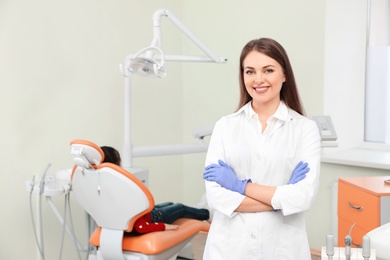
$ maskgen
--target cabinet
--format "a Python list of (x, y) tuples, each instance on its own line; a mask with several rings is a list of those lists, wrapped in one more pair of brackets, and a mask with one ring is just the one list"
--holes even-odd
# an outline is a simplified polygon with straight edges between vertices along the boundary
[(360, 177), (340, 178), (338, 181), (338, 247), (344, 247), (344, 238), (349, 233), (352, 226), (351, 235), (354, 247), (358, 247), (362, 245), (362, 238), (365, 234), (373, 229), (386, 223), (390, 222), (390, 184), (385, 184), (383, 180), (390, 179), (390, 176), (376, 176), (372, 177)]

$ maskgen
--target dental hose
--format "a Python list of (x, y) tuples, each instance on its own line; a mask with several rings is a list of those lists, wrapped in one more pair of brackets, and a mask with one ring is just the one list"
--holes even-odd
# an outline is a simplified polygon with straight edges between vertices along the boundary
[[(32, 222), (34, 234), (36, 244), (42, 260), (44, 260), (45, 259), (43, 247), (43, 239), (41, 235), (42, 247), (41, 244), (38, 238), (37, 231), (35, 223), (34, 215), (32, 205), (32, 197), (33, 193), (35, 176), (33, 176), (33, 177), (30, 194), (30, 201), (29, 199), (30, 205), (30, 211)], [(41, 233), (42, 235), (42, 231), (41, 229)]]

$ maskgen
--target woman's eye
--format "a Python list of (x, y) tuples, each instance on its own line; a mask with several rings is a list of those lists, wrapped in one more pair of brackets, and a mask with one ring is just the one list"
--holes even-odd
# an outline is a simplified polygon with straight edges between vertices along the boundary
[(253, 71), (252, 70), (248, 70), (244, 72), (246, 73), (245, 74), (249, 75), (253, 74)]
[(269, 69), (265, 70), (265, 74), (266, 72), (268, 74), (273, 72), (273, 70), (272, 69)]

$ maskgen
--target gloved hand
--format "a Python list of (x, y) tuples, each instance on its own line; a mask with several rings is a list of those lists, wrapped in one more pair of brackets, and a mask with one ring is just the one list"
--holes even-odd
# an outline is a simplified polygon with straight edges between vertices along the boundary
[(290, 180), (289, 180), (288, 184), (294, 184), (300, 181), (306, 177), (306, 173), (308, 173), (310, 169), (308, 166), (308, 163), (303, 163), (301, 160), (296, 166), (292, 173)]
[(238, 192), (243, 195), (245, 195), (245, 191), (247, 183), (252, 181), (250, 179), (246, 180), (239, 180), (231, 167), (221, 160), (219, 160), (217, 164), (212, 164), (206, 167), (203, 176), (204, 179), (208, 181), (213, 181), (219, 183), (223, 187), (232, 191)]

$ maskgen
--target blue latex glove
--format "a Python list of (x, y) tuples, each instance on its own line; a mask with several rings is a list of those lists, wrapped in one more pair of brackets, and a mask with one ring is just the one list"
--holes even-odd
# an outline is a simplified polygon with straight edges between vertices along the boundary
[(302, 180), (306, 177), (306, 173), (308, 173), (310, 169), (308, 166), (308, 163), (303, 163), (301, 160), (296, 166), (292, 173), (291, 177), (288, 183), (289, 184), (294, 184)]
[(203, 176), (204, 179), (208, 181), (212, 181), (216, 182), (223, 187), (232, 191), (238, 192), (243, 195), (245, 195), (245, 191), (247, 183), (252, 181), (250, 180), (239, 180), (231, 167), (221, 160), (219, 160), (217, 164), (212, 164), (206, 167)]

